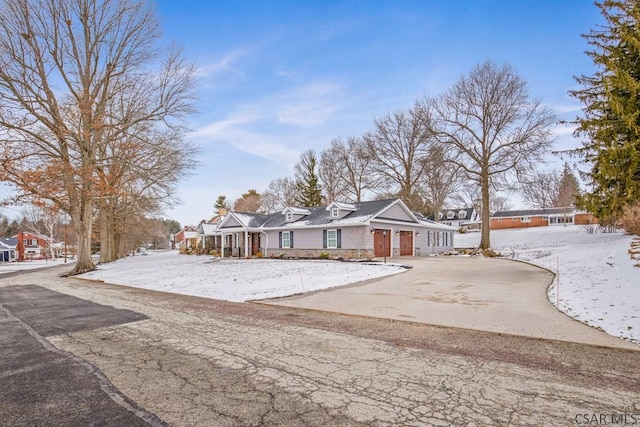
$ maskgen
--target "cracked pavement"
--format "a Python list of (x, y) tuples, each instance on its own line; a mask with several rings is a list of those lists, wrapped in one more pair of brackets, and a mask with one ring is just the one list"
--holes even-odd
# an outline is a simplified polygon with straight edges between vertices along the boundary
[(33, 284), (99, 304), (144, 315), (136, 321), (60, 333), (45, 337), (50, 343), (98, 368), (116, 389), (137, 406), (172, 426), (248, 426), (271, 425), (345, 426), (438, 425), (575, 425), (576, 414), (640, 413), (640, 351), (607, 348), (378, 319), (307, 311), (294, 308), (224, 302), (56, 277), (55, 272), (47, 271), (0, 280), (0, 286)]

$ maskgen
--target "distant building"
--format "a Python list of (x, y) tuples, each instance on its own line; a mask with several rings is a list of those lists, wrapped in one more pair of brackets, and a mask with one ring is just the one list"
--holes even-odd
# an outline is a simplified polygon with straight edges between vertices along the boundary
[(18, 240), (16, 238), (0, 237), (0, 263), (5, 262), (11, 262), (16, 261), (17, 257), (17, 251), (16, 249), (18, 244)]
[(591, 214), (571, 207), (559, 208), (538, 209), (522, 210), (502, 211), (494, 213), (490, 220), (490, 228), (495, 230), (499, 229), (522, 228), (552, 226), (597, 224), (598, 220)]
[(456, 209), (444, 209), (440, 211), (438, 219), (430, 218), (428, 219), (435, 220), (442, 224), (450, 226), (459, 229), (471, 229), (480, 227), (481, 219), (479, 214), (475, 208), (458, 208)]

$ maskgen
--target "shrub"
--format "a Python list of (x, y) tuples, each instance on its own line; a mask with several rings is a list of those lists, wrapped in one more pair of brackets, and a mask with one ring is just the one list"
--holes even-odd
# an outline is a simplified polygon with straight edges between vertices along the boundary
[(491, 257), (489, 258), (497, 257), (501, 257), (501, 255), (500, 253), (493, 250), (494, 249), (488, 248), (490, 249), (485, 249), (482, 251), (482, 255), (485, 257)]
[(319, 254), (319, 258), (322, 259), (329, 259), (329, 253), (327, 252), (322, 252)]
[(620, 222), (625, 231), (631, 234), (640, 235), (640, 202), (636, 202), (635, 204), (625, 207), (622, 217)]
[(263, 256), (264, 256), (262, 252), (257, 252), (256, 255), (257, 258), (263, 258)]

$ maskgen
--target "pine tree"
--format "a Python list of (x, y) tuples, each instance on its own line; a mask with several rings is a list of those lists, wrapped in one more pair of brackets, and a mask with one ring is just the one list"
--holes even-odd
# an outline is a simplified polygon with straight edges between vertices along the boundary
[(301, 154), (299, 162), (295, 165), (296, 202), (302, 206), (307, 207), (311, 207), (320, 206), (322, 202), (322, 194), (317, 173), (316, 174), (317, 162), (317, 158), (313, 150), (309, 150)]
[(556, 192), (555, 199), (553, 203), (555, 207), (570, 207), (575, 206), (576, 200), (580, 193), (580, 187), (577, 178), (566, 161), (561, 175)]
[(577, 198), (578, 205), (595, 214), (602, 223), (614, 223), (628, 204), (640, 199), (640, 3), (634, 0), (606, 0), (598, 4), (607, 24), (583, 36), (594, 49), (587, 53), (598, 68), (593, 76), (580, 76), (575, 79), (585, 88), (569, 93), (585, 105), (583, 118), (579, 118), (577, 134), (584, 137), (583, 147), (572, 152), (591, 164), (591, 170), (585, 175), (590, 179), (591, 191)]
[(216, 200), (214, 207), (216, 213), (219, 214), (221, 210), (228, 210), (230, 206), (229, 207), (229, 203), (226, 199), (226, 195), (219, 195)]

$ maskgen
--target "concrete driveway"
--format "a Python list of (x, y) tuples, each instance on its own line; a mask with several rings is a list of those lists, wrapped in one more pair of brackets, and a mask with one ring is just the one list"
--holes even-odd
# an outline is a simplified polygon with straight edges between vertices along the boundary
[(595, 329), (568, 317), (551, 305), (547, 298), (547, 288), (553, 279), (553, 273), (527, 263), (498, 259), (453, 257), (432, 258), (396, 258), (391, 261), (411, 265), (413, 268), (404, 273), (388, 277), (302, 295), (263, 301), (263, 303), (364, 316), (383, 318), (523, 336), (639, 350), (638, 346)]

